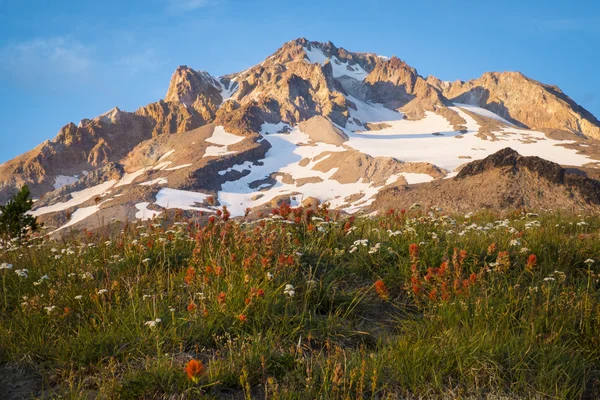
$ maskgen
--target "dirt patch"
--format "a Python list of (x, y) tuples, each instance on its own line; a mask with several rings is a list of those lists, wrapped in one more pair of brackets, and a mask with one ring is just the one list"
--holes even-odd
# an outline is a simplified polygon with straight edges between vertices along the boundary
[(340, 129), (335, 126), (327, 119), (321, 116), (315, 116), (306, 121), (300, 122), (299, 127), (303, 132), (309, 136), (311, 142), (321, 142), (340, 146), (341, 145), (348, 140), (348, 136)]
[(17, 400), (33, 398), (40, 395), (40, 393), (42, 386), (42, 377), (33, 371), (13, 366), (4, 366), (0, 368), (0, 398), (4, 400)]

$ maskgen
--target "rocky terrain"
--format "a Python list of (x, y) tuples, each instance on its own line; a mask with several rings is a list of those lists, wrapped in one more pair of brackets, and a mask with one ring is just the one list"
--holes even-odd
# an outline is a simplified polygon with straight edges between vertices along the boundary
[[(65, 232), (65, 228), (92, 228), (113, 220), (149, 219), (175, 209), (208, 216), (225, 205), (233, 217), (268, 209), (284, 201), (293, 205), (327, 203), (333, 208), (348, 213), (416, 202), (431, 202), (457, 210), (468, 204), (483, 208), (530, 207), (595, 207), (597, 198), (593, 181), (600, 161), (600, 122), (555, 86), (546, 85), (515, 72), (489, 73), (469, 82), (444, 82), (434, 77), (421, 77), (417, 70), (396, 57), (389, 58), (370, 53), (351, 52), (331, 44), (298, 39), (285, 44), (264, 61), (244, 71), (219, 77), (181, 65), (173, 74), (165, 99), (126, 113), (117, 107), (95, 118), (65, 125), (55, 138), (0, 166), (0, 202), (6, 201), (20, 185), (27, 183), (37, 199), (34, 212), (52, 232)], [(563, 172), (562, 180), (547, 179), (523, 165), (528, 158), (506, 150), (492, 157), (515, 161), (512, 168), (488, 168), (475, 174), (481, 164), (474, 162), (509, 147), (523, 156), (538, 156), (589, 177)], [(539, 181), (538, 196), (523, 190)]]

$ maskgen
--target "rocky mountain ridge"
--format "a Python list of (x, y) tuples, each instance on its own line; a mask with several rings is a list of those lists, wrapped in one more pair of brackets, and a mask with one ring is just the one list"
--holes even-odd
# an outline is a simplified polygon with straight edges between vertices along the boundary
[(185, 66), (176, 68), (164, 99), (129, 113), (116, 108), (95, 118), (65, 125), (55, 138), (0, 166), (0, 201), (5, 201), (21, 184), (29, 184), (35, 197), (41, 197), (34, 212), (58, 228), (81, 225), (92, 214), (101, 213), (120, 219), (147, 218), (173, 208), (211, 213), (218, 206), (227, 206), (240, 216), (246, 208), (257, 209), (282, 201), (298, 204), (309, 197), (349, 212), (370, 208), (380, 190), (399, 185), (414, 184), (459, 175), (461, 166), (509, 146), (528, 155), (540, 155), (564, 165), (595, 169), (600, 158), (600, 122), (557, 88), (534, 81), (518, 73), (487, 73), (471, 82), (443, 82), (433, 77), (422, 77), (417, 70), (396, 57), (388, 58), (369, 53), (351, 52), (331, 44), (298, 39), (286, 43), (264, 61), (244, 71), (219, 77)]

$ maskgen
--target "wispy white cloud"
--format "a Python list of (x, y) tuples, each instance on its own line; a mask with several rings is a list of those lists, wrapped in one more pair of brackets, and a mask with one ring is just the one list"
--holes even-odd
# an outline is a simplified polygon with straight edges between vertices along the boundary
[(76, 40), (66, 37), (41, 38), (26, 41), (10, 43), (0, 49), (0, 57), (3, 61), (0, 65), (0, 69), (4, 70), (9, 76), (16, 77), (31, 83), (41, 80), (49, 80), (61, 77), (75, 80), (80, 79), (88, 75), (93, 67), (92, 50), (87, 46)]
[(131, 72), (136, 73), (142, 71), (148, 71), (155, 70), (166, 64), (167, 61), (160, 56), (154, 48), (148, 48), (143, 51), (132, 53), (122, 57), (117, 64), (127, 69)]
[(215, 0), (166, 0), (169, 9), (175, 11), (189, 11), (204, 7), (213, 4)]

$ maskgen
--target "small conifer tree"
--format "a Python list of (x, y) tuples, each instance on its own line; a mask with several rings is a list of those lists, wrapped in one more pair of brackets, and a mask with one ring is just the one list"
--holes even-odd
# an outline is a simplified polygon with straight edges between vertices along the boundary
[(32, 232), (38, 229), (39, 226), (35, 217), (28, 213), (32, 208), (33, 202), (31, 198), (31, 193), (27, 185), (23, 185), (18, 192), (8, 201), (6, 205), (0, 205), (0, 235), (7, 237), (20, 237), (24, 232), (28, 231)]

